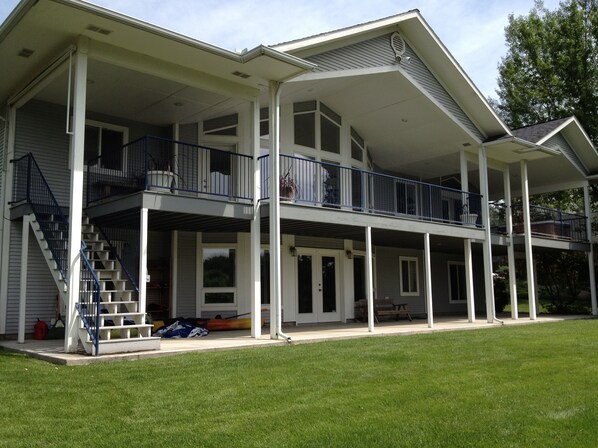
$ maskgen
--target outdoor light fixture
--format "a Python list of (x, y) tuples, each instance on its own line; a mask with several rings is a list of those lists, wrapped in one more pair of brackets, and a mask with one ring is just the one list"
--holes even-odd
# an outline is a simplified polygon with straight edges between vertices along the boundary
[(297, 255), (297, 250), (295, 246), (290, 246), (289, 249), (290, 253), (292, 257), (296, 257)]
[(348, 259), (352, 259), (353, 258), (353, 254), (351, 250), (347, 249), (345, 252)]

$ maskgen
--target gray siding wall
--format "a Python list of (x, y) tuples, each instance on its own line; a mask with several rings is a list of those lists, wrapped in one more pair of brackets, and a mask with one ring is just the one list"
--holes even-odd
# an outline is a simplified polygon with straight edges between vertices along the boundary
[[(55, 316), (55, 298), (58, 291), (49, 269), (43, 257), (38, 243), (30, 229), (28, 255), (28, 270), (26, 314), (26, 333), (32, 333), (34, 325), (38, 318), (49, 323)], [(11, 335), (17, 334), (19, 307), (22, 229), (22, 222), (14, 222), (11, 227), (10, 262), (11, 272), (9, 276), (8, 285), (7, 322), (6, 334)]]
[(197, 317), (196, 304), (196, 262), (197, 258), (196, 233), (192, 232), (178, 232), (178, 283), (177, 290), (178, 294), (177, 301), (177, 315), (187, 317)]
[[(319, 66), (314, 71), (322, 72), (355, 69), (397, 65), (395, 55), (390, 45), (390, 34), (378, 37), (305, 58)], [(480, 140), (484, 140), (484, 136), (449, 94), (429, 69), (407, 43), (405, 55), (411, 58), (410, 63), (401, 65), (405, 72), (415, 80), (437, 101), (461, 123), (467, 129)]]
[(587, 172), (583, 165), (583, 164), (561, 133), (558, 133), (552, 137), (544, 143), (544, 146), (556, 149), (560, 151), (579, 169), (583, 172)]
[(190, 123), (188, 124), (183, 124), (179, 125), (179, 135), (178, 140), (187, 143), (194, 144), (198, 144), (198, 123)]

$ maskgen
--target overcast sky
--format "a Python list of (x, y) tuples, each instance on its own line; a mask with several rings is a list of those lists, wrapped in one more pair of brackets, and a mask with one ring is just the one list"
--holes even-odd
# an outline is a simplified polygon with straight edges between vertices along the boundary
[[(419, 9), (424, 18), (485, 96), (496, 97), (497, 64), (506, 51), (504, 43), (504, 28), (507, 23), (509, 14), (525, 15), (533, 8), (534, 0), (258, 0), (94, 0), (90, 2), (110, 9), (230, 50), (252, 48), (260, 44), (269, 45), (312, 35), (393, 15), (413, 9)], [(0, 23), (4, 21), (12, 9), (18, 4), (18, 0), (0, 0)], [(550, 9), (558, 8), (558, 0), (544, 0), (544, 5)]]

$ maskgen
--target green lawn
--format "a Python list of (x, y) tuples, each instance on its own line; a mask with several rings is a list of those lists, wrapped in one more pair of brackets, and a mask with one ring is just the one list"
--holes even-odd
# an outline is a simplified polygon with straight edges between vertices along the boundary
[(104, 447), (237, 447), (370, 447), (374, 446), (441, 447), (597, 447), (598, 440), (598, 319), (480, 330), (395, 337), (365, 338), (356, 340), (183, 355), (159, 359), (64, 368), (0, 351), (0, 447)]

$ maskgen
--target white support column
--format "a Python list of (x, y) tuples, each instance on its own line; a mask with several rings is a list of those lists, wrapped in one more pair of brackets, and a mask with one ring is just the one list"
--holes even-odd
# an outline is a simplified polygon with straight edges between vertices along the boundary
[(261, 241), (260, 210), (259, 210), (261, 194), (261, 175), (259, 158), (260, 156), (260, 134), (259, 130), (260, 108), (259, 99), (256, 98), (251, 105), (251, 116), (252, 144), (254, 165), (253, 178), (253, 217), (250, 226), (250, 255), (251, 259), (250, 263), (251, 293), (251, 336), (256, 339), (261, 337), (261, 268), (260, 263)]
[(18, 324), (18, 343), (24, 344), (25, 340), (26, 312), (27, 285), (28, 271), (28, 260), (29, 238), (29, 232), (31, 220), (31, 215), (25, 215), (23, 218), (22, 237), (21, 258), (20, 283), (19, 317)]
[[(5, 159), (3, 181), (1, 197), (2, 201), (0, 208), (3, 212), (3, 217), (9, 216), (10, 212), (10, 207), (8, 203), (12, 200), (12, 190), (14, 166), (8, 162), (14, 158), (15, 135), (16, 125), (16, 107), (12, 106), (9, 109), (7, 118), (8, 122), (7, 129), (7, 145), (5, 149)], [(6, 334), (6, 322), (8, 298), (9, 259), (11, 229), (12, 225), (10, 220), (6, 219), (2, 219), (3, 224), (2, 231), (2, 240), (0, 249), (0, 334)]]
[(80, 258), (83, 197), (84, 159), (85, 131), (87, 75), (87, 60), (88, 38), (80, 38), (77, 47), (77, 51), (73, 59), (75, 65), (73, 107), (73, 124), (70, 148), (70, 163), (71, 171), (70, 186), (68, 260), (68, 303), (66, 313), (65, 351), (66, 353), (77, 351), (78, 341), (76, 311), (76, 305), (79, 299), (80, 277)]
[(506, 230), (509, 241), (509, 244), (507, 249), (508, 257), (509, 285), (509, 291), (511, 307), (511, 319), (518, 320), (518, 307), (516, 281), (515, 254), (513, 238), (512, 200), (511, 197), (510, 170), (508, 165), (503, 174), (504, 191), (505, 201), (505, 218)]
[(148, 230), (148, 208), (142, 208), (140, 212), (140, 236), (139, 259), (139, 300), (138, 298), (139, 307), (138, 312), (146, 313), (147, 272), (147, 262)]
[(178, 297), (178, 250), (179, 230), (175, 230), (171, 232), (171, 261), (170, 266), (171, 270), (170, 277), (170, 299), (169, 314), (171, 318), (177, 317)]
[(598, 304), (597, 297), (595, 273), (594, 258), (593, 243), (592, 220), (592, 213), (589, 189), (589, 185), (584, 185), (584, 198), (586, 221), (586, 228), (588, 241), (590, 242), (590, 250), (587, 255), (588, 259), (589, 276), (591, 297), (592, 311), (592, 315), (598, 315)]
[(476, 321), (475, 312), (474, 287), (473, 278), (473, 265), (472, 254), (471, 239), (465, 239), (464, 242), (465, 274), (466, 288), (467, 308), (468, 314), (468, 321), (472, 323)]
[(366, 265), (366, 291), (368, 311), (368, 332), (374, 332), (374, 312), (373, 271), (373, 261), (372, 242), (371, 227), (366, 227), (366, 255), (365, 259)]
[[(471, 239), (464, 239), (464, 246), (465, 267), (466, 285), (466, 293), (468, 317), (468, 322), (475, 322), (475, 303), (473, 277), (473, 267), (472, 256)], [(468, 163), (466, 154), (463, 149), (460, 153), (461, 190), (465, 192), (469, 193)], [(469, 203), (469, 195), (464, 193), (462, 201), (464, 205)]]
[(269, 85), (270, 131), (270, 140), (271, 144), (269, 162), (270, 190), (269, 199), (270, 255), (270, 280), (271, 284), (270, 325), (270, 335), (272, 339), (277, 339), (281, 321), (282, 288), (281, 281), (281, 253), (280, 204), (279, 180), (280, 174), (280, 82), (271, 81)]
[(531, 237), (531, 229), (528, 179), (527, 164), (527, 160), (521, 160), (520, 164), (521, 170), (522, 194), (522, 198), (524, 234), (524, 240), (526, 257), (527, 277), (529, 312), (529, 318), (536, 321), (535, 280), (534, 264)]
[(494, 302), (492, 258), (491, 236), (489, 208), (488, 167), (485, 146), (481, 145), (479, 152), (479, 164), (480, 186), (482, 197), (482, 220), (485, 230), (485, 238), (483, 242), (483, 257), (486, 303), (487, 323), (493, 323), (495, 313), (494, 306)]
[(424, 270), (425, 284), (426, 304), (428, 327), (433, 329), (433, 308), (432, 285), (431, 262), (430, 235), (429, 233), (424, 233)]

